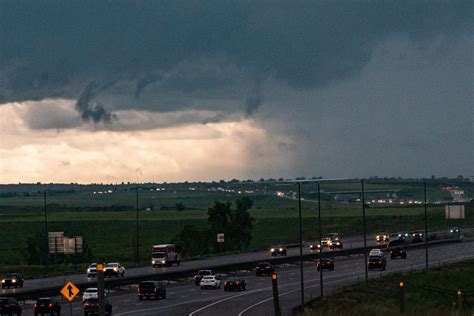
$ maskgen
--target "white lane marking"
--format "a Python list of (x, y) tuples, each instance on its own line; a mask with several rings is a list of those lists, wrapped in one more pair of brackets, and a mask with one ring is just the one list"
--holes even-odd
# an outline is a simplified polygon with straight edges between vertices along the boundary
[[(239, 313), (238, 316), (241, 316), (249, 310), (266, 302), (273, 300), (273, 296), (264, 300), (258, 302), (246, 308)], [(347, 280), (354, 279), (358, 278), (358, 276), (354, 276), (350, 277), (325, 283), (326, 284), (334, 284), (342, 282)], [(300, 288), (293, 290), (289, 291), (279, 294), (279, 297), (287, 295), (296, 292), (301, 291), (301, 289)], [(315, 285), (310, 286), (306, 286), (303, 288), (307, 289), (319, 286), (321, 285), (317, 284)]]
[(263, 291), (266, 289), (258, 289), (256, 290), (248, 291), (248, 292), (231, 296), (214, 302), (198, 309), (190, 313), (189, 316), (192, 316), (197, 313), (203, 310), (220, 303), (234, 298), (250, 294)]
[[(248, 311), (253, 308), (271, 300), (273, 300), (273, 296), (264, 300), (258, 302), (246, 308), (239, 313), (238, 316), (241, 316)], [(325, 284), (334, 284), (347, 280), (360, 277), (360, 275), (350, 277), (338, 280), (322, 283)], [(467, 256), (458, 257), (442, 260), (440, 260), (440, 262), (444, 262), (455, 261), (459, 259), (466, 259), (470, 257), (474, 257), (474, 255), (471, 255), (466, 257)], [(396, 269), (388, 271), (386, 272), (388, 273), (382, 273), (384, 274), (398, 272), (402, 272), (407, 270), (407, 268), (399, 268), (401, 269)], [(302, 290), (300, 289), (290, 291), (279, 294), (279, 296), (282, 296), (290, 294)], [(320, 285), (319, 284), (305, 287), (305, 289), (312, 288)], [(415, 267), (425, 266), (425, 264), (417, 264), (412, 266)]]
[(174, 307), (193, 303), (205, 302), (211, 300), (220, 298), (224, 297), (228, 297), (228, 295), (221, 295), (223, 296), (214, 297), (203, 299), (194, 300), (190, 301), (173, 304), (159, 307), (155, 308), (146, 309), (131, 311), (119, 313), (115, 314), (116, 316), (134, 314), (142, 312), (146, 312)]
[[(273, 288), (271, 287), (267, 287), (265, 288), (259, 289), (240, 294), (225, 298), (225, 299), (218, 301), (212, 303), (196, 310), (189, 314), (188, 316), (193, 316), (194, 314), (199, 312), (207, 308), (215, 305), (222, 302), (238, 297), (251, 294), (256, 292), (269, 290)], [(300, 282), (292, 282), (290, 283), (282, 284), (280, 287), (282, 288), (297, 284), (300, 284)], [(328, 277), (328, 278), (332, 278), (349, 275), (351, 275), (354, 273), (346, 273), (348, 274), (338, 275), (333, 275)], [(318, 277), (313, 279), (305, 280), (305, 282), (310, 282), (314, 281), (319, 280), (319, 275)]]

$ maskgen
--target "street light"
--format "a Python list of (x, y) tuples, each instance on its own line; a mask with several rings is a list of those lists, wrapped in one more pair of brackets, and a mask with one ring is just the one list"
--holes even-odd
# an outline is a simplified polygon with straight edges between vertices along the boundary
[(138, 190), (138, 186), (136, 189), (136, 261), (137, 267), (139, 264), (139, 209)]
[(301, 305), (303, 308), (304, 304), (304, 284), (303, 265), (303, 261), (302, 256), (303, 258), (302, 241), (302, 217), (301, 196), (301, 184), (302, 183), (298, 182), (298, 199), (299, 219), (299, 238), (300, 258), (300, 272), (301, 292)]
[[(318, 215), (319, 235), (319, 239), (318, 244), (321, 244), (322, 236), (321, 214), (321, 208), (320, 189), (320, 185), (318, 181), (317, 185), (318, 195)], [(323, 277), (322, 258), (322, 244), (320, 248), (319, 246), (319, 252), (320, 272), (320, 295), (323, 296)]]
[(364, 261), (365, 271), (365, 278), (367, 282), (368, 280), (368, 269), (367, 264), (368, 266), (367, 257), (367, 249), (366, 230), (366, 221), (365, 202), (365, 201), (364, 180), (361, 180), (361, 197), (363, 216), (363, 230), (364, 250), (364, 257), (365, 263)]

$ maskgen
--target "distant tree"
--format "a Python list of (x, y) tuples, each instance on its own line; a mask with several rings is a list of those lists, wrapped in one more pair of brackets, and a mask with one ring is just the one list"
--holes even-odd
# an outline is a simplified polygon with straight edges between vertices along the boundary
[(48, 246), (47, 239), (44, 233), (38, 233), (33, 236), (27, 237), (26, 242), (26, 246), (23, 251), (24, 256), (26, 263), (33, 265), (46, 265), (48, 258)]
[(205, 254), (209, 253), (209, 244), (210, 236), (208, 230), (202, 229), (192, 225), (185, 225), (181, 231), (175, 238), (175, 243), (180, 246), (181, 250), (183, 256), (193, 256)]
[(175, 202), (175, 207), (177, 211), (184, 211), (186, 209), (185, 205), (181, 202), (177, 202), (176, 204)]

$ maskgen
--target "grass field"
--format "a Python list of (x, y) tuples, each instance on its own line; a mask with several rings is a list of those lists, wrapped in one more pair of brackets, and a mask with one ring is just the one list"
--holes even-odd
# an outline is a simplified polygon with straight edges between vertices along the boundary
[[(117, 260), (126, 264), (133, 262), (135, 228), (136, 224), (136, 190), (117, 190), (110, 194), (95, 194), (91, 191), (81, 191), (69, 194), (51, 192), (46, 196), (48, 231), (64, 231), (66, 236), (82, 236), (94, 255), (108, 261)], [(138, 197), (138, 210), (140, 233), (140, 258), (143, 263), (148, 263), (150, 247), (154, 244), (171, 242), (185, 225), (207, 226), (207, 209), (216, 201), (234, 201), (244, 195), (237, 192), (241, 189), (233, 187), (233, 191), (194, 191), (182, 186), (161, 191), (140, 190)], [(294, 242), (298, 240), (298, 205), (296, 200), (276, 197), (275, 191), (283, 190), (290, 196), (293, 186), (271, 186), (253, 185), (251, 193), (244, 193), (255, 202), (250, 212), (255, 219), (252, 240), (248, 250), (258, 250), (267, 248), (270, 244)], [(0, 197), (0, 252), (0, 266), (24, 264), (24, 256), (22, 252), (27, 238), (38, 233), (44, 233), (44, 201), (42, 195), (36, 192), (27, 196)], [(366, 209), (367, 221), (367, 232), (412, 230), (424, 227), (424, 207), (384, 207)], [(325, 202), (321, 205), (323, 233), (338, 232), (344, 236), (362, 234), (362, 212), (360, 204), (336, 204), (332, 202)], [(315, 185), (305, 185), (303, 195), (307, 200), (302, 201), (303, 235), (304, 240), (317, 238), (317, 204), (309, 200), (314, 195)], [(443, 229), (453, 226), (474, 226), (474, 219), (469, 215), (465, 221), (448, 221), (444, 219), (444, 210), (442, 206), (428, 206), (429, 229)], [(358, 184), (351, 183), (337, 186), (325, 185), (325, 192), (337, 190), (357, 190)], [(369, 185), (367, 189), (393, 189), (393, 185)], [(186, 207), (181, 211), (177, 211), (175, 207), (176, 203), (181, 203)], [(411, 193), (419, 191), (419, 184), (415, 187), (410, 187)]]
[(321, 299), (317, 299), (305, 309), (304, 315), (309, 316), (361, 315), (368, 316), (382, 316), (400, 315), (399, 282), (403, 281), (405, 285), (405, 315), (457, 315), (456, 296), (457, 289), (461, 289), (463, 293), (463, 315), (471, 315), (474, 311), (474, 284), (472, 276), (474, 272), (474, 260), (449, 264), (427, 270), (412, 272), (414, 273), (393, 274), (380, 278), (342, 288), (335, 291)]

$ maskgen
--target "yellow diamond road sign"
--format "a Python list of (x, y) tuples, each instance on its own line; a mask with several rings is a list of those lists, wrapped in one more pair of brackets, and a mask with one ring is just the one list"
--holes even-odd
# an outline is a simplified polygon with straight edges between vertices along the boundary
[(76, 295), (80, 293), (79, 289), (70, 281), (68, 281), (68, 282), (60, 291), (63, 296), (70, 301), (72, 301)]

